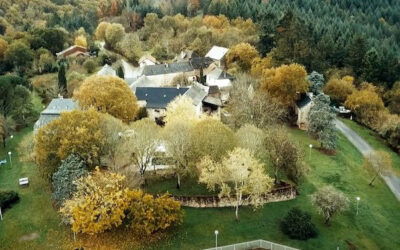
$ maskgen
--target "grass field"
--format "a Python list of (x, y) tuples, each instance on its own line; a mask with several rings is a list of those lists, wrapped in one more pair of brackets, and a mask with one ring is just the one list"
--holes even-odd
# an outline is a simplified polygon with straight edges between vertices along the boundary
[[(338, 246), (342, 249), (347, 249), (348, 243), (356, 245), (360, 249), (396, 249), (400, 244), (398, 226), (400, 222), (400, 204), (381, 180), (377, 180), (374, 187), (367, 186), (372, 174), (367, 170), (362, 168), (362, 155), (341, 135), (338, 154), (330, 157), (313, 148), (310, 158), (308, 144), (318, 145), (315, 141), (310, 139), (305, 132), (291, 129), (290, 135), (302, 144), (306, 153), (306, 162), (310, 169), (306, 181), (299, 186), (300, 194), (296, 200), (267, 204), (261, 209), (254, 211), (250, 208), (242, 207), (239, 212), (240, 222), (234, 222), (234, 210), (230, 208), (216, 209), (185, 209), (185, 219), (183, 225), (171, 231), (169, 237), (155, 244), (148, 244), (144, 247), (134, 243), (126, 243), (129, 237), (125, 235), (111, 247), (102, 249), (135, 249), (139, 248), (156, 249), (200, 249), (214, 246), (214, 230), (219, 229), (219, 244), (223, 245), (257, 239), (263, 239), (303, 249), (334, 249)], [(59, 216), (52, 206), (49, 188), (39, 175), (37, 168), (32, 164), (23, 164), (18, 161), (16, 146), (23, 136), (31, 131), (27, 128), (9, 141), (7, 148), (0, 150), (1, 160), (9, 150), (13, 151), (13, 167), (7, 166), (0, 167), (0, 189), (16, 190), (20, 193), (21, 201), (4, 213), (4, 220), (0, 222), (0, 249), (71, 249), (72, 236), (67, 228), (61, 225)], [(309, 195), (323, 185), (332, 185), (344, 192), (351, 201), (350, 210), (333, 218), (330, 227), (324, 226), (322, 218), (311, 205)], [(279, 231), (279, 222), (289, 209), (296, 206), (311, 212), (313, 221), (317, 226), (319, 233), (318, 237), (304, 242), (289, 239)], [(199, 192), (204, 193), (209, 192), (203, 187), (196, 186), (196, 180), (182, 180), (182, 191), (176, 191), (174, 180), (166, 181), (156, 187), (148, 187), (148, 191), (157, 192), (167, 190), (173, 193)], [(18, 177), (30, 177), (30, 186), (26, 188), (18, 188)], [(30, 241), (21, 241), (22, 236), (31, 236), (35, 232), (38, 237)], [(356, 217), (356, 195), (361, 197), (359, 213)]]

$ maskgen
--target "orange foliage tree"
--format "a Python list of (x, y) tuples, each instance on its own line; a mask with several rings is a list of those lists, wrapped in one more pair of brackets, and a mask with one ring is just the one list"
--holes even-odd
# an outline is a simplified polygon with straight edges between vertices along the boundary
[(226, 56), (226, 61), (228, 68), (229, 68), (234, 71), (246, 71), (250, 70), (252, 63), (252, 62), (255, 58), (259, 56), (259, 54), (255, 47), (247, 43), (240, 43), (230, 48)]
[(275, 98), (282, 104), (288, 107), (293, 105), (299, 97), (301, 93), (304, 93), (308, 91), (310, 84), (306, 79), (307, 73), (303, 65), (297, 64), (291, 64), (289, 65), (283, 65), (279, 67), (275, 68), (265, 69), (263, 72), (261, 86), (261, 90), (269, 93), (271, 97)]
[(345, 102), (347, 97), (353, 93), (356, 89), (354, 85), (353, 86), (354, 78), (350, 76), (346, 76), (340, 79), (334, 78), (333, 78), (328, 81), (324, 87), (324, 93), (330, 96), (332, 100), (333, 101), (341, 104)]

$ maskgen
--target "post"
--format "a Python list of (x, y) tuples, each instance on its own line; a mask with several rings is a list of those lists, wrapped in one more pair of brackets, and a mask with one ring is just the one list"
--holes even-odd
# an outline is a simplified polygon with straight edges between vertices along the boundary
[(2, 211), (0, 207), (0, 218), (1, 222), (3, 219), (2, 215)]
[(356, 208), (357, 206), (356, 215), (358, 215), (358, 209), (359, 205), (360, 197), (356, 197), (357, 203), (357, 205)]
[(73, 232), (74, 242), (76, 242), (76, 234), (77, 233)]
[(12, 169), (12, 163), (11, 154), (12, 154), (10, 150), (8, 153), (11, 167)]
[(311, 151), (313, 146), (311, 143), (309, 146), (310, 151), (309, 152), (309, 162), (311, 159)]
[(215, 249), (217, 250), (218, 248), (218, 232), (219, 234), (218, 230), (215, 230), (216, 241), (215, 245), (216, 243), (216, 248)]

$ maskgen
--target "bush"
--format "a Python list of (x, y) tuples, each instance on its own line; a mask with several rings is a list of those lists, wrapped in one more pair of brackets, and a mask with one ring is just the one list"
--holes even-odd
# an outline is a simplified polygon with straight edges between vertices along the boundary
[(18, 193), (13, 191), (0, 191), (0, 206), (2, 209), (10, 207), (12, 204), (16, 203), (19, 199)]
[(311, 218), (310, 213), (304, 212), (297, 208), (292, 208), (288, 213), (281, 222), (281, 228), (282, 232), (291, 238), (291, 239), (306, 240), (317, 236), (316, 226), (311, 222)]
[(95, 70), (97, 66), (96, 62), (92, 59), (87, 59), (83, 64), (84, 68), (86, 69), (88, 73), (93, 73)]

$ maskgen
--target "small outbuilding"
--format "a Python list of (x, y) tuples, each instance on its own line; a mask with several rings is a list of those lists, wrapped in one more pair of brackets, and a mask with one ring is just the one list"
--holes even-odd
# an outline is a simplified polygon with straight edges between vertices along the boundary
[(296, 123), (299, 128), (303, 130), (307, 130), (309, 125), (309, 113), (311, 108), (314, 104), (313, 99), (313, 95), (310, 91), (310, 93), (306, 93), (302, 94), (301, 95), (295, 106), (295, 112), (297, 116), (297, 121)]

